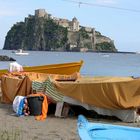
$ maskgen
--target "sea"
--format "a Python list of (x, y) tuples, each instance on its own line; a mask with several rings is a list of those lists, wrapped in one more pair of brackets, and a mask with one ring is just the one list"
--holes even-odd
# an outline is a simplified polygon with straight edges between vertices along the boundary
[[(83, 66), (81, 68), (81, 72), (80, 70), (81, 75), (90, 76), (129, 76), (140, 77), (140, 54), (126, 53), (103, 53), (83, 52), (59, 52), (39, 51), (26, 51), (30, 54), (26, 56), (19, 56), (11, 52), (13, 51), (9, 50), (0, 50), (0, 55), (6, 55), (13, 58), (20, 64), (23, 66), (29, 66), (44, 65), (51, 64), (64, 63), (78, 61), (83, 60), (84, 62)], [(11, 62), (4, 62), (0, 61), (0, 69), (8, 69)]]

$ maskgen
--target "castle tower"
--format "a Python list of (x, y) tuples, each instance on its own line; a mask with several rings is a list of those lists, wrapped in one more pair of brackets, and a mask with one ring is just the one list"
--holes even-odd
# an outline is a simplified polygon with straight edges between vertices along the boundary
[(75, 16), (72, 20), (72, 30), (75, 31), (79, 31), (79, 23), (76, 17)]
[(44, 17), (48, 15), (45, 10), (46, 9), (39, 9), (35, 10), (35, 16), (38, 17)]

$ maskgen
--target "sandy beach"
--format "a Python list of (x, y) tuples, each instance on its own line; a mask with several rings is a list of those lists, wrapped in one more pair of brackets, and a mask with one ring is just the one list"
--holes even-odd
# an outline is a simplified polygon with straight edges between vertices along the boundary
[(25, 117), (26, 116), (21, 117), (17, 117), (14, 113), (11, 105), (4, 104), (0, 104), (0, 115), (1, 113), (0, 122), (0, 139), (3, 140), (46, 140), (77, 140), (79, 139), (76, 128), (76, 118), (57, 118), (51, 115), (47, 117), (48, 118), (44, 121), (36, 121), (34, 117), (35, 116), (31, 116)]
[[(20, 117), (15, 116), (15, 115), (12, 109), (12, 105), (4, 104), (0, 104), (0, 115), (1, 113), (0, 122), (0, 139), (3, 140), (49, 140), (79, 140), (79, 138), (77, 130), (77, 116), (64, 118), (58, 118), (56, 117), (52, 114), (48, 115), (47, 119), (43, 121), (36, 121), (34, 117), (35, 116), (31, 116), (25, 117), (26, 116)], [(119, 125), (127, 125), (131, 126), (140, 127), (140, 123), (125, 123), (120, 121), (116, 119), (110, 118), (104, 118), (100, 116), (99, 119), (96, 115), (96, 118), (88, 118), (89, 121), (103, 123), (107, 123)]]

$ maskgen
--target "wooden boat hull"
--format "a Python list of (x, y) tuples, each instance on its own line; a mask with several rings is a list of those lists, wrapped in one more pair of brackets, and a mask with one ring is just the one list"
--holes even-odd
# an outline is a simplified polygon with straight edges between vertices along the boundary
[(79, 115), (78, 118), (78, 132), (81, 140), (140, 140), (140, 128), (125, 126), (116, 125), (106, 124), (96, 123), (92, 123), (88, 122), (86, 118), (82, 115)]
[[(56, 74), (65, 74), (69, 75), (75, 73), (75, 72), (79, 72), (81, 67), (83, 63), (82, 59), (81, 61), (77, 62), (63, 63), (57, 64), (43, 65), (39, 66), (23, 67), (23, 70), (26, 72), (36, 72), (41, 73)], [(9, 71), (6, 69), (2, 70), (0, 70), (0, 76), (3, 74), (7, 73)]]

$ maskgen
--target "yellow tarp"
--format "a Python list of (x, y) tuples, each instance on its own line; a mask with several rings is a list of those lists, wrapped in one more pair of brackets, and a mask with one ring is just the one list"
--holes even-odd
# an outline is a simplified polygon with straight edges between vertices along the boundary
[[(92, 77), (87, 78), (85, 77), (79, 78), (79, 74), (75, 74), (67, 76), (68, 75), (52, 75), (36, 73), (12, 73), (14, 74), (3, 75), (1, 78), (2, 100), (0, 100), (4, 103), (10, 103), (14, 100), (15, 96), (20, 95), (25, 96), (29, 94), (31, 94), (31, 85), (33, 80), (39, 81), (41, 82), (45, 81), (48, 77), (49, 76), (54, 79), (60, 80), (64, 80), (65, 82), (60, 82), (55, 81), (54, 83), (56, 87), (56, 89), (60, 92), (65, 96), (68, 96), (87, 104), (109, 109), (127, 109), (140, 107), (140, 79), (134, 79), (130, 77), (98, 77), (90, 78)], [(67, 80), (76, 80), (75, 82), (71, 81), (66, 81)]]
[(110, 109), (127, 109), (140, 107), (140, 79), (134, 79), (130, 77), (97, 77), (93, 78), (80, 78), (75, 82), (55, 82), (56, 87), (58, 91), (62, 93), (63, 95), (71, 97), (80, 101), (87, 104), (97, 106), (95, 107), (100, 107)]
[(2, 76), (1, 79), (1, 87), (2, 93), (1, 102), (6, 103), (12, 103), (14, 99), (17, 95), (26, 96), (29, 94), (30, 94), (31, 90), (31, 83), (28, 77), (27, 76), (23, 77), (12, 77)]
[(16, 95), (26, 96), (32, 93), (31, 89), (32, 87), (32, 81), (36, 81), (43, 82), (48, 78), (48, 76), (55, 80), (76, 80), (78, 76), (79, 78), (79, 73), (75, 73), (71, 75), (66, 75), (50, 74), (39, 73), (31, 72), (17, 72), (13, 73), (9, 73), (1, 76), (1, 85), (2, 95), (1, 102), (6, 103), (12, 103)]
[(43, 81), (46, 79), (47, 79), (48, 75), (47, 74), (39, 73), (32, 73), (34, 72), (30, 73), (22, 72), (20, 73), (11, 73), (4, 75), (1, 76), (1, 85), (2, 95), (1, 102), (4, 103), (12, 103), (14, 99), (17, 95), (26, 96), (30, 94), (31, 94), (32, 81), (34, 80)]

